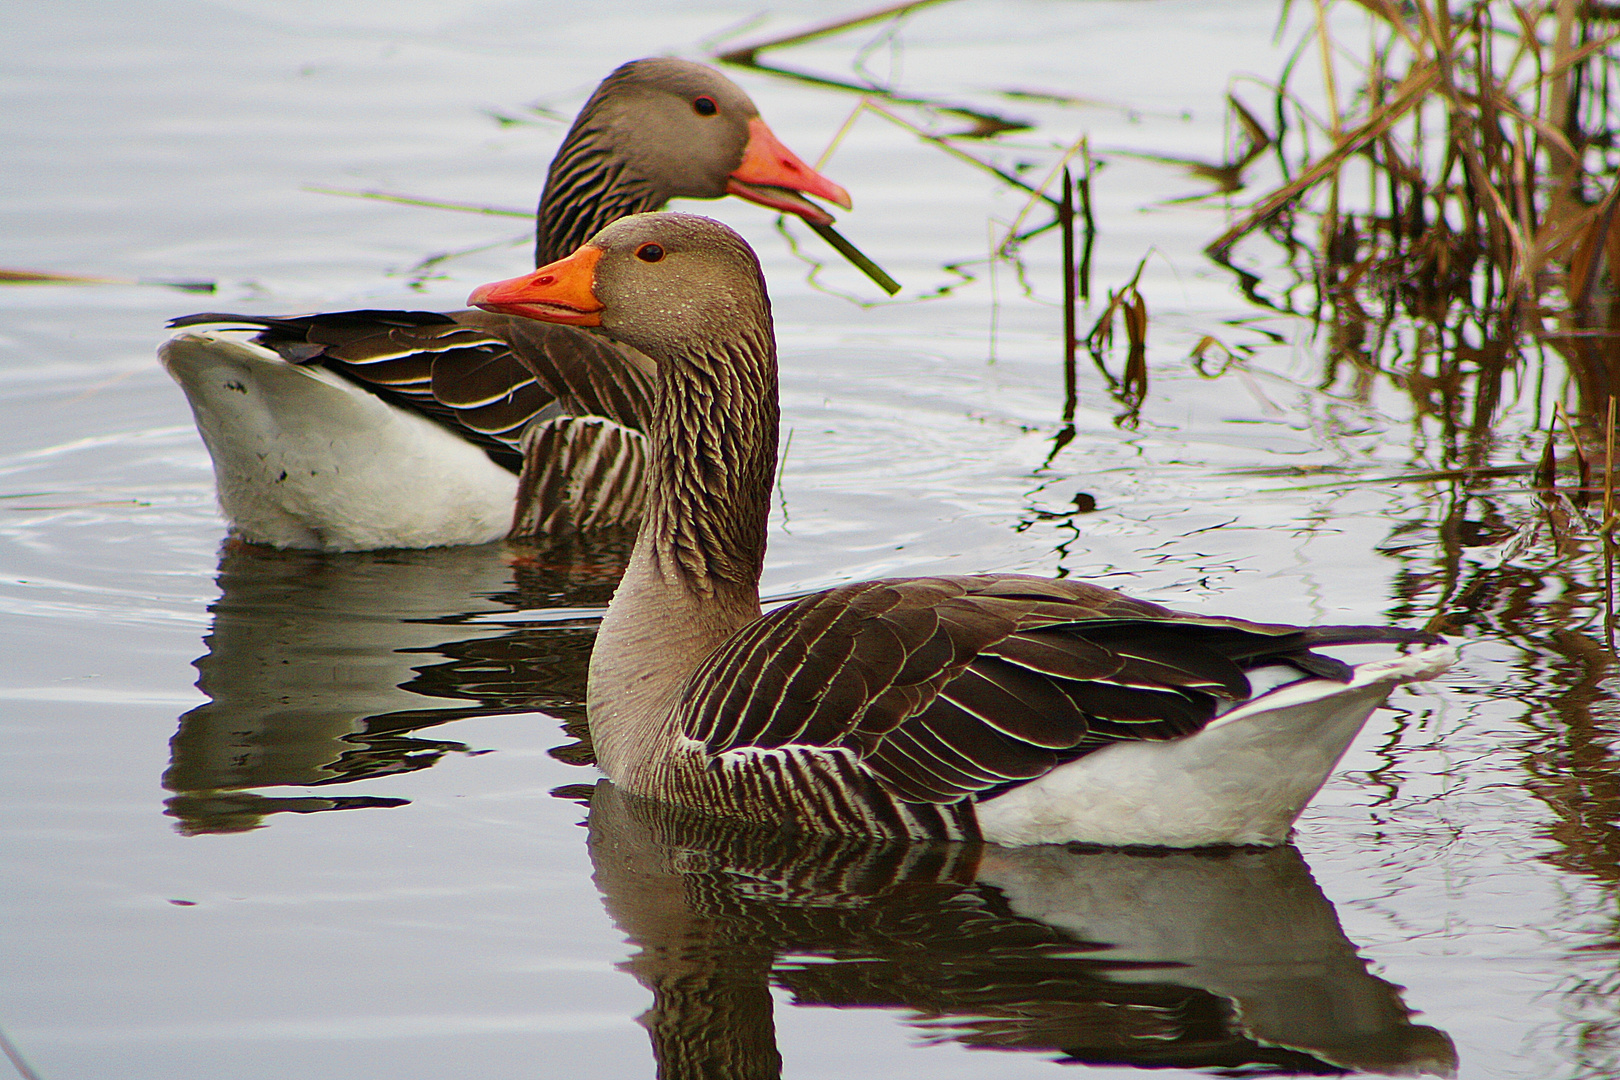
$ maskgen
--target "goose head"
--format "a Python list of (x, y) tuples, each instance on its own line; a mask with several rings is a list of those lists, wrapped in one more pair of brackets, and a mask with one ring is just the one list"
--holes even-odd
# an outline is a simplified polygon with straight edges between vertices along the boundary
[(774, 361), (768, 296), (757, 258), (742, 237), (720, 222), (693, 215), (667, 212), (632, 215), (607, 226), (571, 255), (517, 278), (480, 286), (469, 296), (469, 304), (491, 311), (569, 325), (596, 327), (658, 360), (730, 357), (740, 362)]
[(758, 582), (765, 552), (770, 488), (775, 469), (779, 419), (775, 344), (765, 284), (755, 255), (738, 233), (711, 219), (676, 213), (650, 213), (621, 218), (571, 255), (520, 278), (479, 287), (468, 302), (488, 310), (570, 325), (599, 327), (610, 337), (636, 348), (657, 362), (658, 377), (648, 437), (647, 508), (632, 564), (657, 564), (666, 583), (681, 579), (682, 597), (726, 594), (728, 601), (708, 611), (706, 626), (733, 628), (759, 615)]
[(611, 205), (598, 208), (612, 215), (656, 209), (674, 197), (716, 199), (732, 195), (827, 226), (834, 218), (803, 195), (811, 195), (848, 210), (852, 203), (845, 189), (817, 173), (773, 134), (746, 93), (719, 72), (700, 64), (673, 58), (649, 58), (626, 63), (607, 77), (585, 104), (552, 164), (541, 206), (541, 262), (572, 249), (596, 228), (578, 234), (577, 228), (594, 216), (586, 207), (604, 200)]

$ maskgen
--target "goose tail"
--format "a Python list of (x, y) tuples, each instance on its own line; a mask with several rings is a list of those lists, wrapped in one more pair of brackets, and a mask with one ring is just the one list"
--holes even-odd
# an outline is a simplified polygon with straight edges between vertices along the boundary
[(1277, 688), (1225, 713), (1195, 735), (1174, 741), (1117, 743), (1078, 759), (977, 807), (985, 839), (1006, 844), (1082, 842), (1103, 845), (1186, 847), (1213, 845), (1275, 845), (1285, 842), (1293, 822), (1325, 782), (1366, 721), (1398, 685), (1435, 678), (1457, 660), (1457, 651), (1440, 643), (1416, 653), (1356, 666), (1345, 681), (1309, 677)]
[(183, 332), (159, 347), (159, 361), (184, 391), (213, 462), (220, 505), (239, 539), (278, 547), (325, 550), (359, 550), (488, 542), (506, 534), (517, 478), (492, 462), (482, 450), (427, 418), (392, 405), (320, 366), (291, 363), (271, 350), (231, 334)]

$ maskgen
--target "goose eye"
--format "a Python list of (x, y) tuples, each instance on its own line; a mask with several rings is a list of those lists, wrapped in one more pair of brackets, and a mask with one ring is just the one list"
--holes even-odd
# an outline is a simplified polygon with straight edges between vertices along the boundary
[(656, 243), (646, 243), (637, 248), (635, 253), (641, 260), (651, 263), (660, 261), (664, 256), (664, 250)]
[(717, 106), (713, 99), (707, 96), (700, 96), (693, 101), (692, 106), (695, 112), (700, 115), (705, 117), (715, 115), (718, 110)]

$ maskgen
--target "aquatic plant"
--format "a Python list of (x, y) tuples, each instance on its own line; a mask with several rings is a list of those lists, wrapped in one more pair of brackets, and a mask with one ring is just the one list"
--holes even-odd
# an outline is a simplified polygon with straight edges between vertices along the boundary
[[(1366, 375), (1388, 377), (1406, 390), (1419, 414), (1435, 418), (1465, 460), (1482, 461), (1497, 412), (1519, 389), (1567, 376), (1574, 388), (1570, 408), (1587, 437), (1600, 436), (1608, 399), (1620, 389), (1619, 309), (1612, 263), (1620, 253), (1613, 61), (1619, 35), (1607, 29), (1619, 13), (1613, 6), (1562, 0), (1539, 4), (1478, 0), (1454, 10), (1430, 1), (1358, 0), (1371, 44), (1348, 48), (1349, 23), (1317, 0), (1314, 19), (1273, 87), (1274, 132), (1264, 135), (1282, 176), (1207, 246), (1208, 255), (1234, 271), (1251, 300), (1315, 317), (1327, 331), (1323, 383)], [(1264, 240), (1280, 246), (1311, 287), (1309, 304), (1295, 308), (1288, 292), (1270, 291), (1238, 260), (1244, 249)], [(1319, 57), (1323, 105), (1314, 106), (1295, 90), (1300, 62), (1313, 48)], [(1251, 134), (1259, 123), (1245, 113), (1242, 127)]]

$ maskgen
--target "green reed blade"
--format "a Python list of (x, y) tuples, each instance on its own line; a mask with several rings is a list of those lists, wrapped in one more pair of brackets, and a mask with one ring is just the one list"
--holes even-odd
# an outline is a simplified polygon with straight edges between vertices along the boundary
[(897, 294), (902, 287), (891, 277), (829, 225), (820, 225), (811, 223), (810, 227), (856, 267), (890, 296)]

